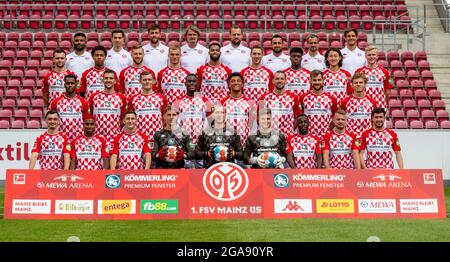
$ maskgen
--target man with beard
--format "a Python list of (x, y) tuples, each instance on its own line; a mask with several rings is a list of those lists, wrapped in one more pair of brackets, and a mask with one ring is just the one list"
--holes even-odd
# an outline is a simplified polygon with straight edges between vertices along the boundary
[(295, 120), (296, 124), (296, 128), (299, 133), (291, 136), (287, 137), (287, 160), (291, 168), (304, 169), (314, 169), (322, 167), (322, 157), (319, 138), (309, 132), (309, 126), (310, 122), (307, 116), (301, 113)]
[(198, 68), (202, 66), (209, 61), (208, 49), (200, 44), (198, 43), (200, 38), (200, 30), (196, 26), (192, 25), (185, 30), (184, 36), (185, 41), (186, 39), (186, 44), (181, 47), (181, 65), (185, 68), (191, 73), (196, 73)]
[[(399, 169), (403, 169), (404, 167), (400, 144), (398, 137), (395, 131), (384, 127), (386, 112), (383, 108), (376, 108), (371, 112), (372, 127), (364, 132), (363, 132), (361, 140), (360, 153), (361, 164), (363, 169), (394, 169), (394, 164), (392, 158), (392, 150), (394, 151)], [(364, 156), (367, 150), (366, 160), (364, 162)]]
[(334, 113), (337, 109), (337, 103), (335, 98), (324, 92), (323, 87), (323, 75), (321, 71), (317, 70), (313, 70), (310, 75), (312, 88), (309, 92), (304, 95), (300, 97), (300, 106), (304, 113), (309, 119), (308, 124), (308, 128), (311, 123), (310, 129), (311, 133), (316, 136), (320, 139), (322, 139), (324, 135), (330, 128), (331, 120)]
[(83, 123), (84, 133), (79, 135), (77, 138), (72, 141), (71, 146), (71, 159), (70, 170), (96, 170), (109, 169), (109, 153), (108, 147), (106, 141), (103, 136), (96, 133), (96, 129), (95, 120), (93, 116), (86, 116)]
[(126, 99), (124, 94), (115, 91), (114, 87), (117, 81), (115, 77), (115, 72), (111, 70), (105, 70), (103, 78), (104, 80), (104, 90), (93, 95), (89, 102), (91, 114), (95, 117), (96, 120), (97, 132), (105, 138), (110, 149), (114, 138), (120, 133), (121, 123), (124, 112), (125, 113), (127, 104)]
[(240, 142), (240, 138), (233, 129), (226, 126), (226, 113), (224, 107), (219, 104), (213, 108), (213, 111), (211, 117), (211, 127), (204, 130), (198, 141), (195, 151), (196, 155), (196, 159), (203, 159), (204, 163), (204, 168), (208, 168), (216, 163), (223, 162), (235, 162), (235, 160), (242, 160), (242, 143)]
[(283, 54), (283, 40), (281, 36), (276, 34), (272, 37), (271, 41), (272, 47), (272, 53), (263, 57), (262, 61), (262, 65), (264, 66), (273, 72), (281, 71), (291, 66), (291, 64), (290, 59), (288, 55)]
[(301, 64), (305, 68), (310, 71), (317, 70), (322, 71), (326, 69), (325, 60), (324, 56), (322, 56), (319, 52), (318, 45), (319, 47), (319, 38), (316, 34), (312, 34), (307, 37), (306, 42), (307, 42), (308, 52), (304, 55), (303, 55)]
[(83, 73), (90, 68), (94, 66), (94, 62), (91, 53), (86, 51), (86, 45), (87, 39), (84, 33), (79, 32), (74, 35), (73, 41), (74, 51), (67, 55), (67, 61), (65, 64), (66, 68), (72, 72), (74, 72), (79, 80)]
[(60, 131), (71, 141), (79, 135), (82, 131), (83, 121), (83, 117), (87, 115), (89, 110), (88, 103), (83, 98), (76, 94), (75, 90), (76, 86), (76, 75), (68, 75), (64, 77), (65, 87), (65, 93), (54, 100), (52, 102), (48, 110), (53, 110), (57, 111), (60, 117)]
[(244, 96), (243, 91), (243, 77), (239, 73), (235, 72), (230, 75), (228, 82), (229, 82), (230, 94), (229, 96), (221, 101), (221, 103), (224, 107), (226, 112), (227, 112), (226, 117), (227, 127), (234, 129), (240, 137), (242, 144), (245, 145), (245, 142), (252, 126), (255, 114), (255, 103)]
[(335, 111), (333, 118), (334, 128), (325, 134), (323, 141), (323, 161), (325, 169), (360, 169), (359, 149), (355, 135), (347, 130), (347, 119), (346, 112), (342, 110)]
[(292, 47), (290, 51), (290, 56), (291, 66), (284, 70), (286, 77), (286, 89), (296, 95), (300, 96), (308, 92), (310, 88), (310, 71), (304, 68), (302, 68), (301, 63), (303, 52), (301, 48)]
[(170, 104), (186, 95), (185, 83), (186, 76), (189, 74), (189, 71), (181, 66), (180, 60), (181, 54), (181, 50), (178, 45), (174, 45), (169, 47), (169, 65), (160, 71), (157, 76), (158, 87), (166, 98)]
[(70, 153), (71, 149), (70, 144), (66, 136), (59, 132), (59, 125), (60, 121), (58, 112), (54, 110), (49, 110), (45, 115), (44, 119), (48, 127), (46, 132), (37, 137), (34, 144), (31, 154), (29, 165), (30, 170), (34, 169), (38, 158), (41, 170), (68, 170), (70, 165)]
[(127, 67), (120, 72), (119, 81), (120, 87), (118, 92), (125, 94), (126, 99), (130, 99), (131, 97), (140, 93), (142, 87), (140, 83), (140, 74), (144, 71), (148, 71), (153, 72), (151, 69), (144, 65), (143, 61), (144, 59), (144, 49), (140, 46), (133, 46), (131, 55), (133, 62), (133, 64)]
[(272, 113), (270, 109), (266, 108), (261, 108), (258, 112), (258, 129), (256, 134), (252, 134), (247, 137), (244, 153), (244, 162), (252, 165), (252, 168), (269, 168), (264, 158), (264, 154), (269, 153), (273, 153), (278, 155), (275, 162), (276, 168), (283, 168), (283, 165), (286, 160), (285, 156), (286, 146), (286, 138), (281, 132), (272, 128)]
[(199, 80), (201, 94), (215, 104), (219, 102), (224, 98), (228, 96), (229, 90), (227, 81), (232, 72), (228, 66), (224, 65), (220, 62), (221, 51), (220, 50), (220, 43), (214, 42), (209, 45), (209, 49), (210, 61), (197, 69), (197, 76)]
[(262, 96), (258, 104), (259, 108), (268, 108), (271, 110), (273, 118), (273, 127), (275, 130), (279, 130), (286, 136), (294, 134), (294, 124), (295, 116), (301, 113), (298, 101), (298, 97), (293, 94), (285, 89), (286, 77), (285, 73), (283, 71), (279, 71), (274, 74), (273, 85), (274, 83), (274, 90)]
[(123, 48), (124, 45), (125, 35), (124, 31), (120, 30), (113, 30), (112, 33), (112, 49), (108, 50), (106, 59), (105, 63), (106, 67), (107, 67), (115, 71), (118, 76), (123, 69), (129, 66), (133, 63), (132, 58), (129, 52)]
[(346, 44), (345, 48), (341, 49), (341, 52), (343, 56), (343, 63), (342, 68), (348, 71), (352, 76), (357, 69), (363, 67), (367, 62), (365, 57), (365, 53), (357, 47), (357, 39), (358, 33), (356, 29), (348, 29), (344, 31), (344, 39)]
[(150, 43), (143, 46), (144, 52), (144, 65), (151, 69), (156, 75), (161, 70), (166, 67), (168, 62), (168, 47), (164, 45), (160, 42), (161, 34), (161, 29), (156, 23), (148, 28), (148, 39)]
[(243, 36), (241, 28), (237, 25), (233, 25), (230, 30), (231, 43), (221, 48), (221, 52), (222, 54), (221, 58), (221, 62), (225, 65), (231, 68), (232, 72), (239, 72), (245, 68), (250, 65), (251, 61), (250, 56), (250, 49), (246, 47), (241, 44), (242, 38)]
[(47, 106), (50, 105), (52, 101), (61, 95), (65, 92), (64, 83), (64, 76), (71, 74), (75, 75), (76, 74), (65, 68), (66, 60), (66, 54), (64, 50), (57, 48), (53, 53), (53, 67), (51, 71), (44, 76), (43, 81), (43, 90), (42, 88), (44, 104)]
[(366, 76), (362, 73), (356, 72), (352, 77), (350, 81), (354, 93), (350, 95), (344, 99), (340, 106), (341, 109), (345, 110), (348, 118), (348, 122), (347, 129), (353, 133), (359, 139), (364, 131), (371, 127), (371, 114), (372, 110), (376, 108), (376, 102), (367, 94), (366, 89), (366, 85), (368, 80)]
[(190, 145), (192, 145), (190, 137), (177, 125), (177, 121), (178, 113), (175, 108), (170, 105), (164, 109), (163, 116), (164, 128), (156, 132), (154, 136), (154, 146), (152, 152), (152, 157), (154, 160), (156, 168), (185, 168), (185, 160), (192, 159), (194, 156), (194, 148)]
[[(91, 52), (94, 59), (95, 66), (85, 71), (82, 75), (80, 88), (78, 89), (78, 93), (88, 101), (89, 101), (91, 95), (104, 89), (103, 76), (104, 72), (108, 69), (104, 64), (107, 52), (104, 46), (98, 46), (93, 48)], [(118, 79), (117, 74), (114, 78)], [(115, 86), (116, 90), (118, 89), (118, 86)]]
[(240, 73), (243, 77), (244, 81), (244, 95), (249, 99), (255, 102), (259, 100), (261, 96), (268, 92), (273, 90), (273, 72), (265, 67), (261, 65), (263, 55), (263, 50), (260, 46), (256, 46), (251, 49), (251, 65), (242, 70)]
[(112, 150), (111, 149), (110, 166), (111, 170), (116, 170), (116, 168), (120, 170), (135, 170), (150, 169), (151, 163), (151, 144), (147, 135), (137, 129), (137, 117), (135, 111), (127, 111), (124, 115), (123, 121), (124, 127), (124, 131), (115, 137)]
[(368, 46), (365, 50), (365, 56), (367, 60), (367, 65), (360, 68), (355, 71), (358, 73), (364, 73), (368, 80), (367, 83), (367, 94), (374, 99), (377, 103), (377, 107), (384, 108), (387, 112), (387, 102), (391, 91), (393, 87), (390, 81), (390, 75), (389, 70), (379, 65), (378, 64), (378, 49), (374, 46)]

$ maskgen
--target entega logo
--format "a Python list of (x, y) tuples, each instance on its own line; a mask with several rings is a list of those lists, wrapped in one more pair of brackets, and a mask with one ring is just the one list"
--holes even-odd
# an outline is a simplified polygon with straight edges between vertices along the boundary
[(105, 188), (120, 188), (121, 181), (120, 179), (120, 175), (106, 175), (105, 182)]
[(136, 200), (98, 200), (98, 214), (135, 214), (136, 212)]
[(285, 188), (289, 187), (289, 178), (288, 174), (275, 174), (274, 177), (274, 187), (281, 188)]

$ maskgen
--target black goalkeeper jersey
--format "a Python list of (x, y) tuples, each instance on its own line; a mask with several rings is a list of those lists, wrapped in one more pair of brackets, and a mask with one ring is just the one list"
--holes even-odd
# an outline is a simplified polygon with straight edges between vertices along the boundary
[[(272, 133), (262, 134), (259, 129), (255, 135), (249, 135), (246, 142), (246, 146), (244, 152), (244, 161), (246, 164), (250, 164), (249, 161), (251, 157), (258, 157), (261, 153), (266, 152), (270, 152), (277, 153), (281, 156), (286, 156), (286, 138), (283, 133), (282, 133), (277, 130), (272, 130)], [(258, 165), (254, 164), (251, 168), (260, 168)]]

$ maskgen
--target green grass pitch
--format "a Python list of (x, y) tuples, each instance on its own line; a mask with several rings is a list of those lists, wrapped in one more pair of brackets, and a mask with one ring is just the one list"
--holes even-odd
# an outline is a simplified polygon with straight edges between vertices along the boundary
[[(365, 242), (369, 236), (375, 236), (386, 242), (395, 241), (450, 241), (450, 187), (445, 187), (445, 194), (447, 209), (447, 219), (390, 219), (368, 220), (344, 219), (287, 219), (277, 220), (273, 219), (243, 220), (204, 220), (146, 221), (81, 221), (59, 220), (4, 220), (2, 215), (0, 222), (0, 241), (40, 241), (65, 242), (69, 236), (78, 236), (82, 242), (95, 241), (168, 241), (172, 242), (185, 241), (191, 242), (204, 241), (241, 241), (245, 242), (290, 241), (294, 242), (301, 241), (338, 241)], [(4, 187), (0, 191), (0, 213), (3, 214)]]

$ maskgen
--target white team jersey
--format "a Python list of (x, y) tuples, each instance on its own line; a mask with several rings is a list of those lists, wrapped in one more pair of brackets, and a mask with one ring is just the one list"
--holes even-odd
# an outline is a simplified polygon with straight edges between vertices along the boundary
[(367, 63), (365, 56), (365, 52), (356, 47), (356, 49), (352, 51), (346, 47), (340, 50), (343, 56), (343, 66), (340, 68), (347, 70), (352, 75), (354, 74), (357, 69), (366, 65)]
[(197, 44), (195, 48), (191, 48), (186, 44), (181, 47), (181, 63), (182, 67), (186, 68), (190, 73), (196, 73), (197, 69), (201, 66), (209, 62), (209, 50), (205, 47), (199, 44)]
[(250, 54), (251, 50), (243, 45), (239, 45), (237, 48), (233, 47), (231, 43), (230, 44), (225, 46), (221, 48), (221, 54), (220, 61), (224, 64), (231, 68), (233, 72), (239, 72), (251, 64), (251, 59)]
[(94, 62), (91, 53), (85, 51), (83, 55), (79, 56), (74, 52), (69, 53), (67, 56), (67, 60), (65, 64), (65, 67), (69, 70), (73, 72), (78, 76), (78, 80), (80, 80), (81, 76), (82, 76), (83, 72), (89, 69), (94, 66)]
[(301, 64), (303, 68), (305, 68), (310, 71), (314, 70), (318, 70), (323, 71), (326, 69), (325, 58), (319, 52), (316, 56), (312, 57), (309, 53), (305, 53), (307, 54), (303, 55)]
[(271, 70), (274, 74), (278, 71), (282, 71), (291, 66), (290, 56), (286, 55), (282, 53), (280, 56), (276, 56), (272, 53), (268, 55), (267, 55), (262, 58), (262, 65)]
[(119, 52), (115, 52), (112, 48), (107, 52), (107, 56), (105, 62), (105, 66), (115, 71), (117, 75), (120, 75), (121, 70), (131, 65), (133, 61), (131, 56), (129, 52), (122, 48)]
[(165, 68), (168, 64), (168, 56), (169, 48), (161, 43), (155, 49), (150, 43), (148, 44), (143, 46), (144, 52), (144, 65), (152, 69), (156, 76), (162, 68)]

